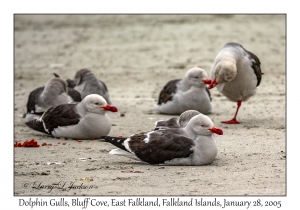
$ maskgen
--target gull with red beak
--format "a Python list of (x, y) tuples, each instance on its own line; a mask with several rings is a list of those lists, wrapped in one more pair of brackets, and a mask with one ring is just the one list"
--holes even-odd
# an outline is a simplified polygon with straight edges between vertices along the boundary
[(61, 137), (77, 139), (97, 139), (101, 138), (101, 136), (109, 134), (111, 128), (111, 124), (110, 119), (107, 115), (106, 111), (116, 112), (118, 111), (116, 107), (106, 103), (106, 100), (101, 96), (97, 94), (90, 94), (85, 97), (80, 103), (73, 103), (63, 104), (49, 108), (39, 119), (33, 120), (26, 123), (26, 125), (34, 130), (45, 133), (51, 135), (55, 137)]
[(150, 164), (173, 165), (204, 165), (209, 164), (215, 160), (218, 151), (215, 139), (212, 134), (223, 135), (223, 131), (219, 128), (216, 128), (211, 120), (208, 116), (199, 113), (190, 119), (184, 127), (170, 127), (164, 126), (158, 127), (154, 130), (147, 132), (143, 132), (134, 134), (127, 138), (105, 136), (102, 138), (119, 148), (111, 150), (109, 154), (124, 156), (136, 160), (145, 162)]
[(196, 110), (204, 114), (209, 114), (212, 110), (212, 104), (210, 94), (210, 92), (206, 86), (209, 80), (205, 71), (198, 67), (193, 67), (187, 71), (183, 79), (174, 79), (169, 81), (163, 88), (160, 92), (157, 103), (156, 108), (160, 113), (165, 114), (169, 114), (178, 115), (182, 113), (187, 110)]
[[(232, 120), (221, 122), (228, 124), (239, 124), (236, 118), (241, 105), (242, 101), (246, 101), (252, 96), (256, 94), (257, 87), (258, 87), (261, 81), (262, 74), (260, 66), (261, 64), (259, 59), (256, 55), (249, 51), (243, 48), (243, 46), (237, 43), (232, 42), (226, 44), (216, 57), (213, 65), (211, 69), (211, 76), (212, 80), (209, 85), (209, 89), (216, 87), (218, 91), (225, 95), (228, 99), (232, 101), (237, 102), (237, 107), (236, 112)], [(207, 85), (209, 82), (207, 80)]]

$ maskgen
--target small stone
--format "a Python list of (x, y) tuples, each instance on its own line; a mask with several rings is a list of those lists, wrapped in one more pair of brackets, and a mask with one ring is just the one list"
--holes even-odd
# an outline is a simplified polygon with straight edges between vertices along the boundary
[(41, 175), (48, 175), (50, 174), (46, 172), (42, 172)]

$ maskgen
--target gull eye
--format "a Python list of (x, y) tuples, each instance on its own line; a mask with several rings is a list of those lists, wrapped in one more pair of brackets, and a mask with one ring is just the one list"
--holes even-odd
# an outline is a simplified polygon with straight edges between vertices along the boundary
[(206, 127), (206, 126), (202, 124), (201, 127)]
[(95, 105), (99, 105), (99, 103), (95, 103)]

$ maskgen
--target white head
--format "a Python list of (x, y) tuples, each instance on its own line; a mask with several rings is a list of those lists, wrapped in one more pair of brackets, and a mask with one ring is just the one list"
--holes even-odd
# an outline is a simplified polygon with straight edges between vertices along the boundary
[(188, 123), (184, 129), (187, 133), (189, 137), (194, 138), (198, 136), (199, 135), (206, 136), (210, 136), (214, 133), (218, 134), (219, 135), (223, 135), (223, 131), (219, 128), (216, 128), (213, 123), (209, 117), (200, 113), (200, 114), (197, 115), (191, 118), (191, 119)]
[(80, 107), (84, 107), (86, 112), (89, 112), (101, 114), (106, 112), (107, 111), (116, 112), (118, 111), (116, 107), (109, 104), (107, 104), (106, 100), (101, 96), (97, 94), (89, 94), (91, 95), (87, 95), (78, 105), (80, 110)]
[(209, 77), (207, 77), (207, 73), (202, 69), (198, 67), (194, 67), (190, 69), (189, 69), (186, 74), (184, 78), (183, 77), (183, 82), (185, 85), (194, 86), (201, 88), (203, 88), (207, 85), (202, 81), (205, 80)]

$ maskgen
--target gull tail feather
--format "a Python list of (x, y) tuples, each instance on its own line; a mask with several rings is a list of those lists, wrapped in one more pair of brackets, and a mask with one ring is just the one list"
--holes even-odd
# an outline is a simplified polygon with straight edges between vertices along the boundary
[(40, 121), (36, 120), (32, 120), (25, 123), (28, 127), (29, 127), (34, 130), (48, 134), (49, 134), (44, 128), (43, 123)]
[(128, 138), (119, 137), (103, 136), (102, 138), (107, 142), (108, 142), (121, 149), (127, 152), (130, 152), (125, 148), (124, 144), (124, 141)]

